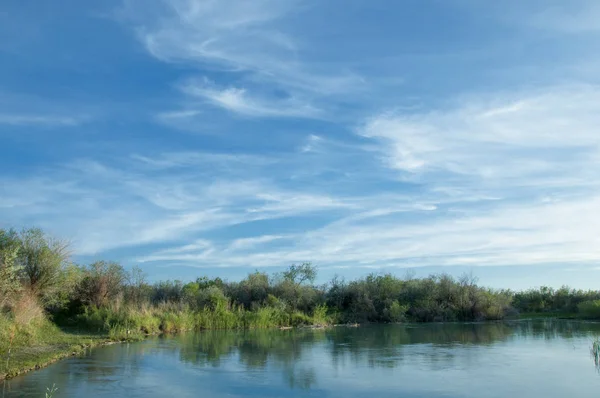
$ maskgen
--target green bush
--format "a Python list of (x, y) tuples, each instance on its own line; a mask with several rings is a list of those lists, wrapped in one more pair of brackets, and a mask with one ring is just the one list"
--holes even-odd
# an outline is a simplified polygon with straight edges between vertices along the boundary
[(313, 325), (312, 320), (310, 316), (301, 312), (295, 311), (297, 312), (293, 312), (290, 316), (290, 319), (289, 326), (297, 327), (300, 326)]
[(600, 300), (594, 300), (592, 301), (587, 301), (583, 302), (578, 305), (578, 311), (580, 316), (587, 319), (600, 319)]
[(314, 311), (313, 309), (312, 323), (318, 325), (325, 325), (331, 322), (328, 316), (328, 309), (327, 305), (323, 304), (315, 307)]

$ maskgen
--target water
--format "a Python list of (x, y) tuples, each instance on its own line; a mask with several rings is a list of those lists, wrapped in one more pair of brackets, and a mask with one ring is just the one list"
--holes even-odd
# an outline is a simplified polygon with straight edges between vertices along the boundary
[(46, 389), (54, 384), (60, 389), (53, 397), (271, 397), (417, 397), (421, 398), (462, 397), (524, 397), (531, 398), (598, 397), (600, 376), (590, 355), (591, 339), (600, 334), (600, 324), (571, 321), (522, 321), (510, 323), (383, 325), (354, 328), (339, 327), (326, 330), (207, 332), (162, 338), (153, 338), (139, 343), (115, 345), (96, 349), (81, 357), (71, 358), (6, 382), (5, 397), (43, 397)]

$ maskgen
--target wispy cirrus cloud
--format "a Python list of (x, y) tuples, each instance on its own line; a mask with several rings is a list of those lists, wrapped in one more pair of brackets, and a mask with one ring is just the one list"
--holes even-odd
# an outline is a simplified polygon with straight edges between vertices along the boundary
[[(209, 253), (204, 250), (172, 256), (161, 253), (141, 257), (142, 261), (177, 261), (199, 266), (239, 266), (250, 263), (259, 266), (274, 266), (292, 262), (312, 260), (324, 266), (345, 264), (368, 267), (455, 265), (526, 265), (556, 263), (587, 263), (600, 260), (596, 248), (599, 242), (600, 230), (595, 210), (600, 199), (600, 181), (595, 171), (600, 169), (599, 90), (592, 85), (571, 85), (507, 94), (473, 95), (437, 111), (404, 113), (383, 113), (368, 120), (357, 132), (377, 144), (381, 159), (380, 168), (392, 171), (392, 175), (381, 172), (382, 181), (398, 180), (416, 185), (406, 188), (402, 196), (376, 189), (365, 195), (357, 193), (343, 199), (349, 209), (320, 227), (294, 234), (294, 240), (279, 240), (277, 246), (232, 247), (214, 242)], [(342, 154), (346, 148), (329, 146), (326, 151), (314, 151), (312, 147), (302, 147), (297, 156)], [(358, 153), (348, 154), (347, 160), (373, 156), (373, 147), (361, 145)], [(327, 141), (312, 135), (307, 138), (307, 145), (325, 145)], [(335, 186), (338, 195), (347, 187)]]
[(265, 82), (270, 81), (286, 86), (313, 92), (331, 93), (344, 92), (363, 81), (359, 76), (348, 72), (319, 73), (316, 65), (301, 57), (302, 48), (292, 35), (285, 33), (286, 19), (304, 11), (309, 5), (296, 1), (259, 0), (251, 2), (236, 0), (215, 1), (191, 0), (159, 1), (149, 2), (128, 1), (124, 14), (138, 24), (138, 36), (150, 53), (159, 59), (169, 62), (194, 62), (203, 65), (209, 64), (224, 71), (247, 71), (253, 74), (252, 78)]
[(59, 126), (70, 127), (79, 125), (85, 120), (80, 117), (50, 115), (28, 114), (0, 114), (0, 124), (15, 126)]
[(594, 85), (555, 86), (543, 90), (518, 94), (498, 94), (493, 96), (467, 99), (450, 109), (416, 114), (384, 113), (369, 120), (359, 132), (364, 136), (380, 141), (386, 164), (397, 170), (425, 175), (429, 174), (431, 178), (449, 178), (465, 182), (477, 178), (477, 184), (507, 184), (516, 188), (527, 186), (540, 186), (566, 188), (599, 183), (593, 171), (599, 166), (600, 138), (597, 127), (600, 122), (600, 89)]
[[(204, 100), (213, 105), (241, 115), (253, 117), (296, 117), (317, 118), (323, 113), (308, 103), (304, 103), (292, 97), (280, 98), (276, 97), (270, 98), (250, 97), (246, 89), (233, 87), (223, 88), (218, 88), (206, 80), (201, 81), (190, 81), (180, 87), (183, 92), (193, 98)], [(194, 113), (190, 116), (196, 116)]]
[[(166, 63), (183, 63), (197, 67), (206, 77), (206, 72), (212, 70), (221, 72), (239, 84), (224, 84), (220, 86), (200, 79), (187, 80), (179, 86), (188, 98), (188, 103), (184, 110), (165, 113), (161, 117), (197, 117), (199, 106), (193, 100), (200, 98), (213, 105), (244, 116), (261, 117), (292, 117), (319, 118), (324, 115), (320, 105), (333, 105), (330, 97), (345, 95), (365, 87), (364, 78), (337, 65), (325, 65), (305, 55), (311, 51), (307, 43), (298, 43), (293, 32), (287, 33), (286, 25), (287, 19), (294, 18), (312, 6), (296, 1), (283, 2), (270, 0), (261, 0), (250, 2), (235, 0), (218, 1), (192, 0), (159, 1), (148, 2), (128, 1), (122, 12), (126, 21), (134, 21), (138, 38), (150, 54)], [(274, 97), (273, 92), (284, 93)]]
[[(429, 113), (383, 114), (370, 119), (358, 132), (373, 144), (350, 147), (308, 134), (306, 141), (318, 148), (268, 156), (191, 152), (137, 153), (110, 165), (94, 161), (80, 161), (30, 180), (1, 180), (6, 193), (1, 204), (20, 216), (4, 220), (22, 223), (44, 214), (44, 222), (51, 227), (58, 218), (63, 230), (76, 230), (86, 241), (77, 242), (78, 254), (89, 254), (121, 248), (160, 243), (162, 247), (130, 258), (148, 264), (174, 264), (201, 267), (245, 266), (262, 267), (278, 266), (301, 261), (313, 261), (323, 267), (376, 268), (418, 266), (534, 265), (559, 262), (582, 264), (600, 260), (597, 252), (600, 220), (594, 211), (600, 204), (600, 183), (594, 173), (599, 167), (595, 87), (579, 86), (494, 97), (504, 99), (487, 102), (481, 97), (460, 101), (458, 105)], [(326, 184), (311, 176), (297, 185), (289, 185), (289, 175), (304, 173), (307, 158), (323, 173), (332, 165), (371, 164), (370, 189), (360, 189), (368, 180), (341, 172)], [(261, 229), (261, 221), (280, 220), (275, 229)], [(406, 163), (407, 152), (421, 163), (418, 167)], [(382, 155), (380, 165), (367, 163), (377, 152)], [(577, 128), (577, 137), (570, 136), (572, 126)], [(239, 227), (254, 225), (250, 231)]]
[(599, 243), (598, 234), (598, 220), (593, 209), (599, 205), (599, 197), (594, 197), (547, 204), (533, 203), (525, 205), (515, 204), (499, 208), (491, 212), (470, 211), (466, 208), (460, 217), (423, 219), (419, 222), (406, 224), (397, 214), (387, 214), (385, 218), (367, 217), (345, 220), (296, 236), (281, 247), (240, 247), (233, 251), (227, 247), (211, 246), (210, 252), (205, 248), (184, 253), (168, 253), (160, 252), (138, 258), (143, 262), (186, 262), (191, 266), (205, 267), (240, 266), (249, 264), (262, 267), (278, 266), (301, 261), (313, 261), (323, 267), (348, 265), (352, 268), (373, 268), (435, 266), (487, 266), (528, 265), (559, 263), (592, 263), (599, 260), (596, 248)]
[[(174, 241), (208, 231), (256, 221), (298, 216), (339, 209), (348, 209), (354, 205), (341, 198), (333, 198), (324, 193), (300, 191), (279, 186), (276, 182), (253, 173), (241, 161), (237, 173), (229, 174), (225, 171), (233, 165), (195, 162), (191, 165), (184, 160), (176, 174), (172, 172), (173, 163), (159, 163), (159, 168), (147, 166), (146, 157), (135, 156), (132, 160), (120, 162), (119, 166), (110, 166), (96, 161), (82, 160), (48, 170), (35, 178), (21, 179), (2, 178), (2, 191), (0, 207), (13, 210), (4, 214), (3, 224), (15, 225), (27, 225), (34, 221), (64, 235), (68, 230), (75, 230), (86, 239), (75, 239), (77, 254), (91, 254), (117, 248), (153, 243)], [(54, 203), (63, 203), (59, 208)]]

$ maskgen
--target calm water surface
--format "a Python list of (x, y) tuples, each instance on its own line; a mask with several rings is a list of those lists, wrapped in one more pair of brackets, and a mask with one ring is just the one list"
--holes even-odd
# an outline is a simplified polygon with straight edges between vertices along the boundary
[(54, 397), (371, 397), (423, 397), (523, 397), (532, 398), (599, 397), (600, 376), (589, 353), (592, 338), (600, 334), (600, 324), (571, 321), (521, 321), (510, 323), (462, 324), (386, 325), (320, 330), (222, 332), (207, 332), (147, 340), (139, 343), (114, 345), (93, 350), (85, 356), (66, 360), (7, 382), (4, 386), (5, 397), (43, 397), (46, 388), (54, 383), (59, 389)]

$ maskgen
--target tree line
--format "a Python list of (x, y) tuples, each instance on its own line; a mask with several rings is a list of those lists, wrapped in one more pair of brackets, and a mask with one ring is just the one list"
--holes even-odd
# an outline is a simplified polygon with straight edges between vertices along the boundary
[[(315, 284), (318, 269), (310, 263), (289, 266), (284, 272), (270, 275), (256, 270), (240, 281), (227, 281), (217, 278), (200, 277), (191, 282), (171, 281), (149, 283), (140, 267), (128, 271), (116, 262), (98, 261), (88, 265), (76, 265), (71, 262), (68, 244), (49, 236), (38, 228), (19, 231), (0, 229), (0, 312), (5, 319), (18, 319), (24, 312), (48, 316), (57, 323), (91, 328), (114, 333), (146, 333), (197, 328), (240, 328), (307, 325), (328, 323), (465, 321), (498, 320), (525, 312), (555, 312), (576, 313), (589, 318), (600, 318), (600, 292), (576, 290), (565, 287), (556, 290), (546, 287), (519, 292), (486, 288), (478, 285), (476, 279), (467, 275), (457, 278), (444, 274), (423, 278), (399, 277), (389, 274), (371, 274), (358, 280), (348, 281), (338, 277), (325, 284)], [(32, 305), (40, 310), (32, 311)]]

